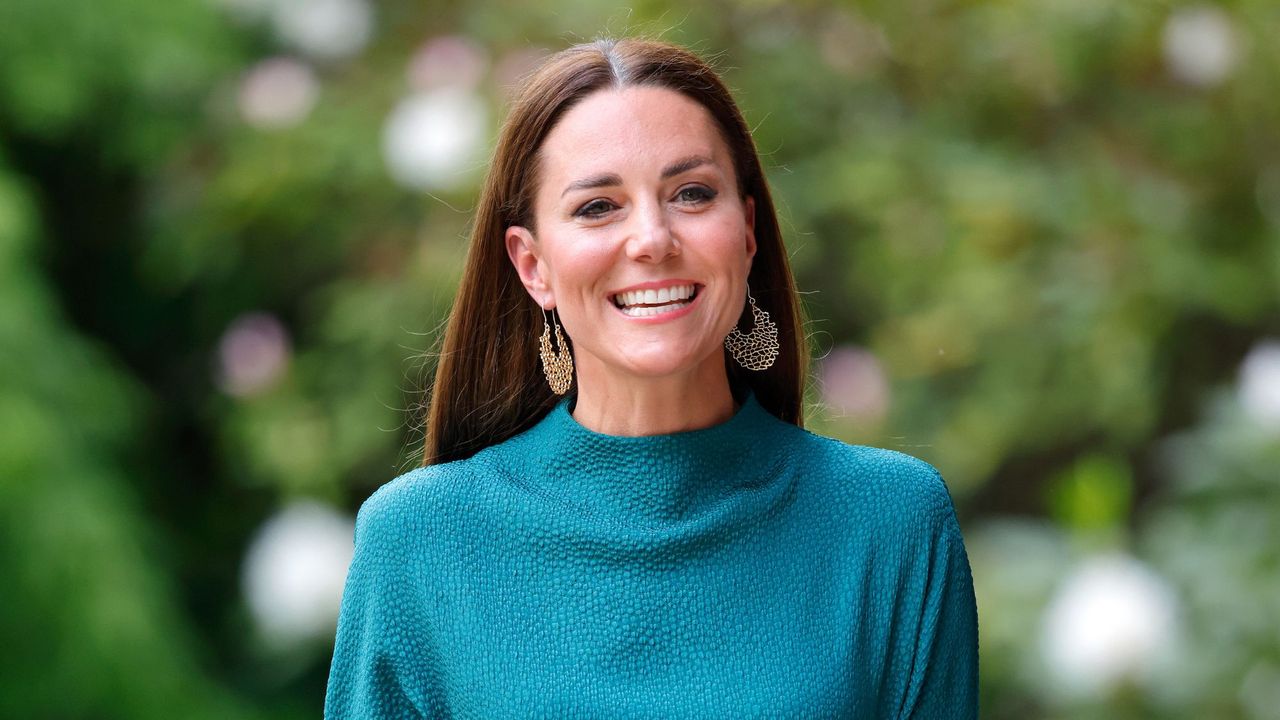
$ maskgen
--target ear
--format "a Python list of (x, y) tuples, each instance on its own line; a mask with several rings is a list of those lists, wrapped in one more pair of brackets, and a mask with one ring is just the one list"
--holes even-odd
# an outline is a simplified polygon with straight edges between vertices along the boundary
[(750, 263), (757, 251), (757, 245), (754, 231), (756, 218), (754, 197), (747, 195), (744, 203), (745, 211), (746, 235), (746, 247), (748, 263), (748, 267), (750, 267)]
[(555, 302), (545, 275), (545, 266), (540, 257), (536, 241), (532, 233), (526, 228), (519, 226), (511, 226), (506, 229), (504, 239), (508, 255), (529, 295), (544, 309), (555, 308)]

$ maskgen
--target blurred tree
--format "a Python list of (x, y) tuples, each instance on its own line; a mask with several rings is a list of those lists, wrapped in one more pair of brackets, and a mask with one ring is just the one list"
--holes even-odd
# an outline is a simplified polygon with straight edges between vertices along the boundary
[[(1269, 0), (1206, 4), (1074, 2), (785, 2), (633, 3), (629, 11), (571, 0), (537, 4), (268, 0), (167, 3), (160, 0), (10, 0), (0, 5), (0, 402), (6, 432), (0, 440), (0, 567), (17, 580), (0, 624), (8, 654), (0, 681), (0, 714), (78, 717), (243, 714), (249, 704), (283, 716), (316, 714), (324, 690), (328, 637), (282, 652), (264, 647), (240, 596), (241, 561), (254, 530), (288, 502), (315, 497), (352, 512), (375, 487), (418, 462), (422, 431), (415, 411), (459, 271), (477, 182), (509, 90), (543, 53), (601, 34), (653, 33), (716, 56), (752, 123), (774, 185), (819, 356), (809, 424), (822, 433), (917, 454), (942, 469), (974, 536), (984, 641), (984, 705), (994, 717), (1138, 717), (1166, 707), (1150, 686), (1080, 704), (1054, 704), (1051, 679), (1029, 666), (1040, 616), (1082, 546), (1138, 553), (1185, 595), (1196, 646), (1214, 648), (1217, 672), (1178, 686), (1186, 713), (1260, 718), (1276, 668), (1274, 643), (1228, 643), (1240, 633), (1280, 627), (1274, 613), (1250, 613), (1202, 588), (1250, 599), (1270, 587), (1275, 559), (1260, 549), (1241, 567), (1231, 540), (1197, 523), (1280, 524), (1271, 485), (1211, 493), (1186, 487), (1231, 488), (1232, 455), (1213, 449), (1215, 463), (1162, 465), (1153, 449), (1193, 425), (1226, 449), (1233, 425), (1199, 413), (1204, 392), (1228, 382), (1257, 338), (1280, 335), (1280, 45), (1280, 19)], [(1247, 456), (1265, 476), (1274, 435), (1263, 435)], [(1218, 607), (1230, 607), (1240, 622), (1215, 624)]]

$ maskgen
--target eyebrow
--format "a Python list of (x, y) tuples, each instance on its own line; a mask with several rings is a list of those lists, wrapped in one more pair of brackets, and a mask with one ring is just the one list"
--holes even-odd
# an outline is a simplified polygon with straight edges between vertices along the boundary
[(622, 183), (620, 176), (611, 173), (607, 173), (588, 177), (572, 182), (566, 188), (562, 194), (562, 198), (571, 191), (621, 185)]
[(667, 179), (704, 165), (713, 164), (711, 158), (700, 155), (693, 155), (680, 160), (670, 165), (661, 172), (661, 179)]
[[(619, 175), (612, 173), (603, 173), (578, 180), (569, 184), (562, 194), (562, 198), (572, 191), (622, 185), (622, 180)], [(701, 166), (714, 163), (711, 158), (701, 155), (693, 155), (677, 161), (663, 169), (660, 177), (665, 180), (679, 175)]]

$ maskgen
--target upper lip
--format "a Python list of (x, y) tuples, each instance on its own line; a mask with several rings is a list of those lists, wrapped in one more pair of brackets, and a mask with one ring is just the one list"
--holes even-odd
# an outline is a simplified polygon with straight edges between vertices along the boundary
[(701, 284), (689, 279), (671, 279), (669, 280), (658, 280), (641, 283), (615, 290), (610, 293), (609, 297), (612, 298), (622, 293), (640, 290), (658, 289), (672, 287), (688, 285), (701, 286)]

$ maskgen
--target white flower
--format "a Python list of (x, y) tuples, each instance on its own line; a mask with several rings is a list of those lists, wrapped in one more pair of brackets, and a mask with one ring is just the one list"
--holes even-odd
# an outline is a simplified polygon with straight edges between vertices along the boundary
[(316, 501), (297, 501), (285, 507), (262, 526), (252, 541), (243, 566), (243, 588), (247, 604), (255, 621), (266, 639), (281, 646), (326, 636), (333, 628), (340, 609), (342, 591), (353, 553), (354, 524), (349, 518)]
[(1238, 397), (1247, 415), (1264, 428), (1280, 432), (1280, 341), (1268, 339), (1254, 346), (1245, 357), (1240, 370)]
[(1077, 567), (1060, 586), (1044, 614), (1041, 648), (1053, 678), (1059, 682), (1059, 689), (1071, 694), (1103, 694), (1123, 680), (1143, 680), (1173, 650), (1177, 604), (1174, 592), (1166, 582), (1144, 564), (1126, 554), (1093, 557)]
[(373, 27), (372, 8), (367, 0), (273, 0), (271, 18), (274, 29), (281, 41), (313, 57), (324, 59), (338, 59), (352, 56), (364, 49), (371, 37)]
[(319, 89), (316, 77), (309, 66), (293, 58), (279, 57), (261, 61), (246, 73), (241, 83), (239, 95), (239, 108), (241, 116), (249, 125), (262, 129), (286, 128), (297, 124), (305, 119), (315, 104)]
[(383, 153), (390, 173), (396, 181), (408, 187), (427, 190), (453, 187), (461, 181), (463, 173), (475, 165), (483, 142), (486, 119), (486, 110), (483, 101), (472, 92), (458, 88), (442, 88), (434, 91), (413, 94), (403, 99), (387, 118), (383, 134)]
[(852, 416), (862, 421), (877, 422), (883, 418), (889, 407), (890, 387), (881, 364), (874, 354), (866, 350), (851, 346), (842, 346), (834, 349), (822, 360), (818, 376), (823, 402), (836, 416)]
[(1236, 34), (1227, 13), (1218, 7), (1207, 5), (1196, 5), (1180, 8), (1172, 13), (1166, 22), (1163, 34), (1164, 57), (1169, 70), (1174, 77), (1187, 84), (1205, 87), (1218, 85), (1234, 70), (1238, 57), (1238, 44)]
[(287, 333), (283, 326), (274, 316), (263, 313), (249, 313), (236, 319), (223, 334), (219, 344), (218, 354), (219, 362), (217, 383), (228, 394), (239, 396), (248, 396), (260, 393), (270, 388), (279, 378), (287, 366), (290, 355), (290, 345)]

